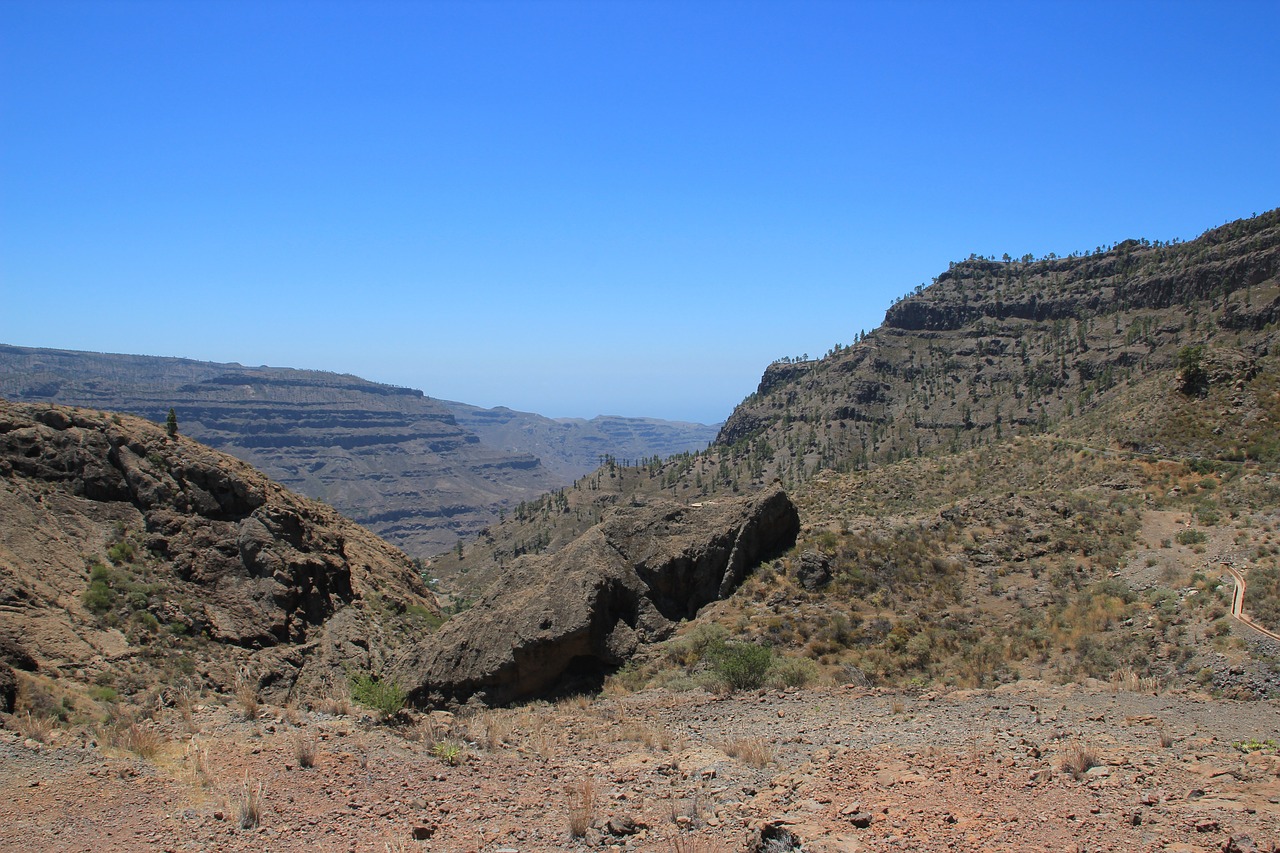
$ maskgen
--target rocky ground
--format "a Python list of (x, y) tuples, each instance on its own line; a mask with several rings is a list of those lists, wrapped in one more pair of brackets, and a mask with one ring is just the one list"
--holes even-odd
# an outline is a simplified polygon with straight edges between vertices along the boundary
[(240, 706), (209, 699), (184, 713), (170, 707), (134, 727), (133, 752), (111, 745), (103, 731), (69, 729), (23, 733), (21, 719), (10, 718), (0, 737), (0, 848), (7, 850), (226, 850), (518, 851), (613, 849), (668, 851), (1274, 850), (1280, 841), (1280, 701), (1233, 702), (1188, 692), (1144, 693), (1100, 685), (1059, 687), (1025, 680), (995, 690), (913, 693), (840, 687), (718, 695), (660, 691), (452, 715), (441, 712), (383, 725), (338, 701), (321, 710), (266, 708), (250, 722)]

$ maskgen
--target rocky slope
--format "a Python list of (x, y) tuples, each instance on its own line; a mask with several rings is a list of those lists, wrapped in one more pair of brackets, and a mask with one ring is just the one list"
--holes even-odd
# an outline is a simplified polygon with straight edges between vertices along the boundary
[(441, 620), (435, 600), (406, 556), (328, 507), (297, 496), (241, 462), (138, 418), (56, 406), (0, 403), (0, 647), (11, 665), (26, 671), (35, 695), (61, 696), (62, 707), (36, 708), (37, 713), (61, 712), (120, 694), (144, 695), (171, 688), (178, 682), (229, 690), (240, 685), (275, 700), (347, 692), (348, 673), (377, 673), (402, 648)]
[(56, 403), (132, 413), (161, 424), (172, 406), (176, 410), (183, 434), (249, 462), (292, 490), (325, 501), (415, 557), (428, 557), (472, 536), (514, 506), (567, 483), (597, 466), (602, 456), (637, 459), (701, 449), (715, 436), (715, 427), (639, 418), (551, 419), (507, 409), (486, 409), (431, 399), (418, 390), (375, 383), (353, 376), (314, 371), (221, 364), (174, 358), (91, 353), (0, 345), (0, 397), (16, 401)]
[(860, 341), (816, 361), (771, 365), (756, 391), (739, 406), (723, 427), (717, 443), (736, 446), (741, 456), (767, 457), (756, 469), (779, 469), (786, 481), (819, 467), (848, 471), (940, 449), (956, 451), (1016, 434), (1045, 430), (1097, 408), (1146, 376), (1165, 374), (1172, 378), (1184, 349), (1199, 347), (1199, 358), (1214, 364), (1216, 382), (1249, 381), (1259, 373), (1258, 360), (1276, 348), (1275, 322), (1280, 318), (1280, 210), (1250, 220), (1230, 223), (1187, 243), (1160, 245), (1131, 240), (1089, 256), (1003, 262), (975, 259), (954, 264), (931, 284), (890, 307), (883, 325)]

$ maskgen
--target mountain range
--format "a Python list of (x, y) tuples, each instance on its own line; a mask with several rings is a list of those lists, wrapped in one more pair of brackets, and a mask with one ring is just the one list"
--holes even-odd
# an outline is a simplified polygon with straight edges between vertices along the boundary
[(349, 375), (306, 370), (211, 363), (177, 358), (94, 353), (0, 345), (0, 396), (13, 401), (46, 402), (131, 413), (161, 423), (173, 407), (183, 433), (255, 465), (277, 481), (309, 497), (322, 500), (414, 556), (431, 556), (493, 523), (504, 510), (563, 485), (598, 465), (603, 455), (637, 459), (706, 447), (716, 427), (639, 418), (552, 419), (505, 409), (487, 409), (436, 400), (415, 389), (380, 384)]

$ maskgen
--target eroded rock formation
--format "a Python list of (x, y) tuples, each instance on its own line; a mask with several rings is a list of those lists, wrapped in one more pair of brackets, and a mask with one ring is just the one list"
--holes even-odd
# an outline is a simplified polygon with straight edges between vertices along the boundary
[(222, 687), (238, 676), (256, 678), (268, 698), (346, 692), (347, 671), (379, 672), (390, 655), (439, 618), (437, 603), (406, 556), (325, 505), (295, 495), (246, 464), (183, 437), (169, 438), (161, 427), (138, 418), (46, 405), (0, 403), (0, 605), (5, 613), (0, 639), (20, 639), (41, 670), (70, 672), (106, 683), (160, 683), (183, 674)]
[(580, 678), (588, 682), (626, 661), (639, 644), (666, 638), (678, 620), (694, 616), (700, 607), (732, 592), (752, 567), (792, 546), (800, 526), (796, 508), (780, 489), (747, 498), (727, 499), (690, 506), (664, 501), (645, 506), (619, 508), (554, 556), (525, 556), (471, 609), (456, 617), (395, 668), (402, 681), (412, 686), (411, 696), (424, 703), (467, 699), (475, 694), (487, 701), (503, 703), (544, 693)]

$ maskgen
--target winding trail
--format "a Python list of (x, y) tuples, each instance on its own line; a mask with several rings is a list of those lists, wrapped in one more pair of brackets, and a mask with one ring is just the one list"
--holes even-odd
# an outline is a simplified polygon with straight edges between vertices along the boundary
[(1243, 575), (1234, 567), (1223, 561), (1222, 566), (1233, 578), (1235, 585), (1231, 606), (1231, 615), (1242, 623), (1275, 641), (1280, 642), (1280, 635), (1258, 624), (1243, 612), (1243, 602), (1246, 585)]

